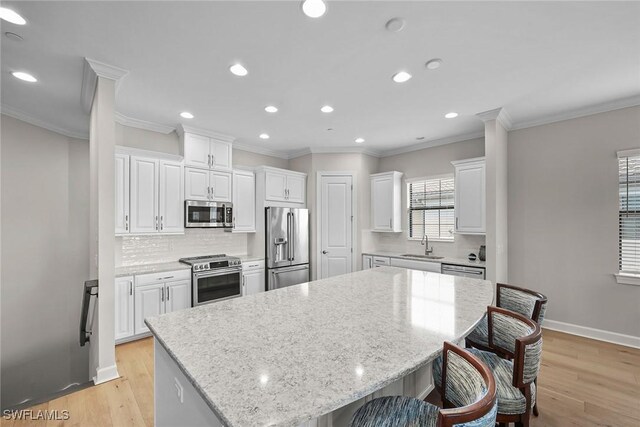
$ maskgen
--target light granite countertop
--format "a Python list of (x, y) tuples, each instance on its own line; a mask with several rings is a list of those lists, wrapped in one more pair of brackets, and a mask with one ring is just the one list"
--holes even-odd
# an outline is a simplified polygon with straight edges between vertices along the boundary
[(169, 271), (186, 270), (192, 269), (189, 265), (175, 261), (173, 262), (158, 263), (152, 264), (147, 264), (128, 266), (115, 267), (115, 276), (120, 277), (144, 274), (157, 273)]
[(393, 267), (382, 267), (321, 280), (145, 319), (146, 324), (222, 422), (232, 427), (249, 426), (294, 426), (340, 408), (381, 388), (427, 364), (437, 356), (445, 340), (454, 341), (466, 336), (479, 321), (493, 300), (493, 285), (487, 281)]
[(450, 264), (468, 266), (486, 268), (486, 262), (477, 260), (478, 261), (470, 261), (466, 258), (462, 258), (444, 257), (440, 259), (428, 259), (416, 257), (414, 258), (406, 256), (401, 256), (407, 254), (406, 252), (399, 252), (377, 251), (366, 251), (361, 254), (365, 255), (380, 256), (385, 257), (406, 259), (423, 261), (428, 262), (433, 262), (441, 264)]

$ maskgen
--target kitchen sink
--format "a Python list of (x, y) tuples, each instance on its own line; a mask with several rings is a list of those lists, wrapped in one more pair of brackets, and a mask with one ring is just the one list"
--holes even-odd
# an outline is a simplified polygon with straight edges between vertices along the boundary
[(445, 257), (439, 256), (430, 255), (414, 254), (403, 254), (402, 257), (412, 258), (429, 259), (435, 260), (442, 259)]

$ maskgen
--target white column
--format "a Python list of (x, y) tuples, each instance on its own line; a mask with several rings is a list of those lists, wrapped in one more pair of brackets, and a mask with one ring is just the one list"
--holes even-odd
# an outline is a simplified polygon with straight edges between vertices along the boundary
[(114, 256), (115, 232), (114, 156), (115, 152), (115, 99), (117, 82), (128, 73), (121, 69), (87, 59), (82, 91), (84, 105), (90, 109), (90, 225), (91, 277), (99, 280), (99, 295), (93, 314), (92, 334), (90, 340), (90, 373), (96, 385), (119, 377), (115, 361), (114, 308), (115, 261)]
[(486, 191), (486, 241), (487, 279), (494, 282), (507, 282), (508, 278), (508, 215), (507, 198), (508, 194), (507, 161), (508, 130), (511, 126), (510, 118), (504, 109), (500, 108), (477, 114), (484, 122), (485, 126)]

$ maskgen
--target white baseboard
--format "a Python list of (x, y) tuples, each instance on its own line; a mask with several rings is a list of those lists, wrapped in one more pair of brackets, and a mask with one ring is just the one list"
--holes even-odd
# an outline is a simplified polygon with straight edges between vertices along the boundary
[(103, 368), (98, 368), (96, 374), (93, 379), (94, 384), (96, 385), (116, 379), (120, 377), (118, 372), (116, 364)]
[(579, 336), (612, 343), (635, 348), (640, 348), (640, 337), (622, 334), (598, 329), (586, 327), (568, 323), (546, 319), (543, 321), (543, 328)]

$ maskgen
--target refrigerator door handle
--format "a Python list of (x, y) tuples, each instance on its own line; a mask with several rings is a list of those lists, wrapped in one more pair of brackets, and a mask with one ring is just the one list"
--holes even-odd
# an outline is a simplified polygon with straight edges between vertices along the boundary
[(291, 256), (290, 260), (293, 261), (295, 260), (295, 242), (296, 238), (295, 231), (295, 215), (292, 211), (291, 216), (291, 227), (290, 244), (290, 250)]
[(290, 261), (291, 259), (291, 243), (292, 245), (291, 236), (291, 221), (290, 216), (291, 218), (291, 213), (287, 211), (287, 225), (286, 223), (287, 229), (287, 260)]

